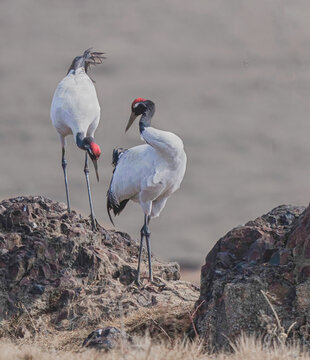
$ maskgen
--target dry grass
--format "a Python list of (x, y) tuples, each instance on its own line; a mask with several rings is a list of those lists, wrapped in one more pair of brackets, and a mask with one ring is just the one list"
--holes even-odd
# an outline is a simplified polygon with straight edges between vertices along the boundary
[(119, 349), (110, 351), (109, 353), (101, 353), (94, 350), (81, 350), (80, 352), (64, 351), (46, 350), (34, 345), (20, 345), (7, 342), (0, 342), (0, 360), (53, 360), (57, 359), (62, 360), (98, 360), (102, 359), (109, 360), (123, 359), (128, 360), (146, 360), (150, 359), (163, 360), (200, 360), (204, 359), (221, 360), (238, 360), (242, 359), (251, 360), (282, 360), (301, 359), (309, 360), (310, 356), (297, 347), (290, 347), (282, 345), (270, 347), (263, 346), (261, 341), (253, 338), (241, 337), (234, 346), (234, 353), (230, 354), (224, 353), (210, 355), (203, 353), (203, 348), (199, 343), (182, 342), (178, 341), (172, 345), (168, 342), (155, 343), (148, 337), (135, 339), (135, 344), (128, 349), (122, 351)]
[[(145, 333), (149, 334), (153, 342), (167, 341), (171, 344), (178, 340), (183, 340), (185, 335), (191, 324), (191, 315), (194, 304), (191, 302), (184, 302), (178, 305), (172, 304), (164, 306), (161, 305), (150, 308), (141, 308), (128, 314), (130, 315), (116, 317), (109, 321), (105, 321), (95, 327), (98, 328), (112, 326), (125, 330), (129, 335), (144, 337)], [(41, 317), (40, 326), (39, 330), (31, 324), (34, 322), (26, 316), (16, 320), (16, 323), (3, 321), (0, 325), (0, 337), (9, 338), (22, 346), (35, 344), (41, 348), (48, 351), (54, 349), (57, 351), (68, 350), (79, 351), (84, 340), (92, 330), (96, 330), (92, 326), (70, 331), (57, 331), (49, 326), (50, 321), (44, 321), (44, 316)], [(30, 331), (21, 339), (16, 336), (16, 330), (22, 323), (27, 326)]]
[(174, 339), (182, 338), (191, 325), (191, 313), (193, 309), (193, 303), (182, 303), (181, 305), (175, 306), (170, 305), (145, 309), (147, 308), (141, 308), (125, 318), (123, 321), (125, 330), (130, 334), (143, 336), (147, 331), (151, 336), (152, 340), (168, 340), (170, 343)]
[[(310, 360), (310, 355), (297, 346), (286, 345), (287, 334), (282, 327), (279, 319), (268, 298), (265, 293), (266, 300), (271, 305), (276, 321), (276, 329), (270, 336), (271, 341), (266, 341), (265, 337), (261, 338), (242, 336), (235, 342), (231, 343), (232, 353), (221, 353), (207, 354), (202, 343), (189, 341), (183, 336), (191, 323), (191, 318), (193, 309), (192, 304), (185, 303), (178, 306), (158, 306), (153, 308), (136, 310), (128, 316), (117, 318), (109, 323), (102, 324), (102, 326), (116, 326), (125, 330), (134, 337), (132, 345), (122, 346), (107, 353), (81, 347), (83, 340), (94, 328), (85, 328), (73, 331), (65, 331), (53, 332), (49, 329), (37, 332), (34, 337), (19, 339), (11, 337), (15, 342), (3, 338), (0, 342), (0, 360), (98, 360), (102, 359), (111, 360), (121, 359), (130, 360), (148, 360), (152, 359), (159, 360), (200, 360), (204, 359), (217, 360), (282, 360), (301, 359)], [(286, 335), (284, 339), (282, 334)]]
[(247, 337), (243, 336), (234, 344), (232, 344), (234, 351), (232, 354), (219, 354), (213, 358), (219, 360), (238, 360), (242, 359), (251, 360), (281, 360), (298, 359), (303, 360), (310, 359), (310, 355), (297, 346), (277, 345), (269, 346), (265, 346), (263, 341), (257, 338), (251, 337)]

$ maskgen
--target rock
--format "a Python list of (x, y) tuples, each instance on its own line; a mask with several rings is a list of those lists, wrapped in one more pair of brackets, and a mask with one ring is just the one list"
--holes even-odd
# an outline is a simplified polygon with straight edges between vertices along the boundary
[[(123, 316), (143, 307), (147, 308), (169, 304), (194, 303), (198, 297), (198, 290), (188, 283), (179, 281), (180, 269), (176, 263), (164, 263), (153, 257), (153, 267), (154, 275), (163, 279), (166, 285), (158, 290), (150, 287), (139, 288), (134, 284), (138, 255), (138, 243), (127, 234), (106, 230), (101, 227), (96, 232), (92, 231), (90, 221), (74, 211), (68, 214), (64, 205), (40, 196), (29, 196), (5, 200), (0, 203), (0, 322), (4, 320), (8, 333), (19, 335), (27, 333), (26, 328), (33, 334), (38, 331), (45, 331), (44, 326), (50, 331), (73, 330), (88, 327), (97, 327), (120, 316), (119, 310), (122, 305)], [(143, 250), (142, 278), (148, 274), (146, 252)], [(16, 324), (23, 324), (23, 330), (16, 333)]]
[(29, 293), (33, 294), (37, 294), (40, 295), (44, 293), (45, 289), (46, 288), (42, 285), (38, 284), (33, 284), (29, 291)]
[(261, 291), (264, 291), (278, 315), (285, 331), (296, 321), (294, 328), (294, 336), (302, 340), (303, 344), (309, 346), (310, 342), (305, 334), (304, 329), (310, 321), (310, 310), (309, 306), (310, 290), (310, 207), (306, 208), (282, 205), (274, 209), (269, 213), (232, 230), (219, 240), (207, 256), (205, 264), (201, 271), (201, 288), (200, 297), (196, 304), (195, 329), (198, 333), (207, 343), (210, 348), (229, 348), (229, 341), (232, 341), (243, 332), (266, 334), (266, 319), (272, 319), (274, 327), (275, 321), (273, 311)]
[(119, 347), (127, 348), (132, 341), (131, 337), (125, 332), (120, 330), (115, 327), (106, 327), (94, 331), (90, 333), (83, 343), (83, 346), (91, 348), (95, 348), (98, 350), (105, 350), (107, 351)]
[(16, 329), (15, 334), (17, 338), (29, 338), (31, 337), (31, 333), (30, 332), (27, 328), (23, 326), (20, 326)]

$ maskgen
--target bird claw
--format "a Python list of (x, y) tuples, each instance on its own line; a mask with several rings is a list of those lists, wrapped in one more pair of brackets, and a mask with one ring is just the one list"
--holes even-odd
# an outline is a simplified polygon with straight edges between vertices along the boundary
[(97, 220), (96, 218), (95, 221), (97, 229), (104, 229)]
[(142, 281), (141, 283), (140, 279), (135, 279), (135, 285), (139, 288), (143, 288), (144, 287)]
[(99, 223), (96, 218), (94, 218), (90, 215), (91, 224), (92, 228), (93, 231), (97, 231), (101, 228), (102, 228), (100, 224)]
[(153, 285), (161, 289), (164, 289), (162, 288), (166, 287), (166, 285), (160, 278), (156, 277), (154, 277), (153, 280), (148, 281)]
[(140, 289), (151, 289), (155, 290), (154, 287), (154, 286), (159, 290), (165, 289), (166, 285), (161, 279), (156, 277), (157, 278), (149, 279), (148, 280), (148, 281), (145, 285), (140, 279), (136, 279), (135, 281), (135, 285)]

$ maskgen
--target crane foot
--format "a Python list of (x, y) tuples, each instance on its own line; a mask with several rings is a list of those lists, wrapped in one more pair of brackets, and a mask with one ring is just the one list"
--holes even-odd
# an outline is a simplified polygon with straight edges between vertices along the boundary
[(144, 286), (140, 279), (136, 279), (135, 281), (135, 285), (139, 288), (143, 288)]
[(92, 229), (93, 231), (97, 231), (99, 226), (100, 226), (96, 219), (97, 218), (95, 218), (90, 215), (89, 217), (91, 222)]

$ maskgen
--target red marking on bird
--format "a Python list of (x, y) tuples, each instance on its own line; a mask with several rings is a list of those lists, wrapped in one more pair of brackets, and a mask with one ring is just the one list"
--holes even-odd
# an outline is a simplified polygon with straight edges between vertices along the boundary
[(145, 101), (145, 99), (143, 98), (136, 98), (132, 103), (132, 108), (136, 103)]
[(101, 150), (99, 146), (99, 145), (94, 142), (91, 142), (90, 145), (91, 150), (94, 155), (96, 158), (97, 159), (99, 158), (101, 154)]

